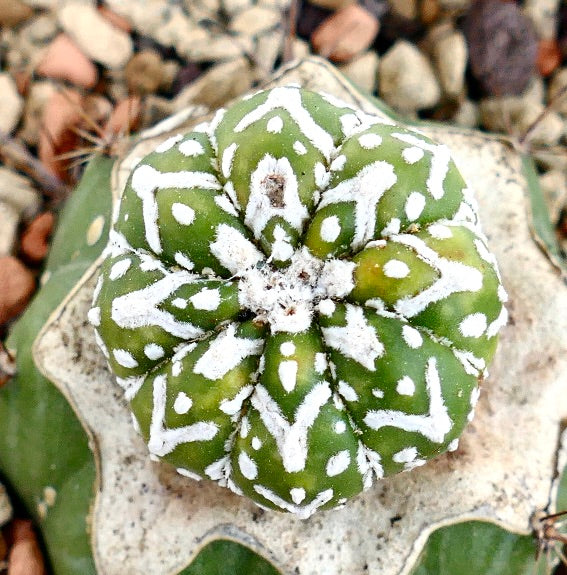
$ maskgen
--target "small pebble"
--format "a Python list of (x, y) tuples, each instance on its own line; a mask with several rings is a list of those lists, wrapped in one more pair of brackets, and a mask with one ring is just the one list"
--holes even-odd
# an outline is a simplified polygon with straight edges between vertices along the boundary
[(336, 11), (341, 9), (355, 2), (355, 0), (310, 0), (310, 3), (314, 5), (327, 10)]
[(312, 34), (323, 21), (334, 13), (334, 11), (320, 6), (317, 6), (307, 1), (305, 1), (300, 3), (300, 9), (297, 21), (297, 33), (299, 37), (305, 40), (309, 40)]
[(163, 63), (161, 57), (156, 51), (150, 50), (144, 50), (134, 55), (127, 64), (125, 70), (125, 78), (130, 92), (140, 95), (155, 93), (158, 89), (163, 79)]
[(105, 97), (99, 94), (91, 93), (84, 98), (83, 105), (84, 114), (89, 118), (90, 122), (83, 120), (83, 127), (88, 130), (93, 130), (92, 122), (98, 125), (103, 125), (108, 121), (113, 109), (111, 102)]
[(87, 56), (106, 67), (111, 69), (122, 68), (128, 61), (132, 54), (132, 41), (129, 34), (109, 23), (97, 10), (93, 5), (75, 0), (64, 3), (58, 12), (58, 18), (61, 26)]
[(379, 94), (389, 105), (403, 113), (412, 114), (419, 110), (435, 106), (441, 97), (441, 90), (432, 66), (427, 58), (415, 45), (400, 39), (380, 60), (379, 71)]
[(546, 77), (550, 76), (561, 64), (562, 57), (559, 45), (555, 39), (543, 39), (539, 41), (537, 59), (537, 68), (541, 76)]
[(367, 51), (348, 63), (343, 65), (339, 68), (342, 73), (354, 83), (367, 92), (372, 93), (375, 91), (377, 83), (379, 61), (379, 57), (375, 51)]
[(2, 97), (2, 102), (0, 108), (0, 131), (6, 134), (11, 134), (19, 123), (22, 113), (24, 105), (24, 101), (18, 92), (16, 84), (10, 75), (6, 73), (0, 73), (0, 93)]
[(21, 236), (21, 252), (25, 260), (35, 264), (39, 263), (46, 257), (49, 250), (49, 241), (54, 227), (55, 219), (53, 213), (48, 211), (39, 215), (30, 223)]
[(31, 521), (27, 520), (15, 519), (12, 525), (12, 534), (13, 544), (10, 550), (9, 557), (9, 567), (8, 571), (9, 575), (45, 575), (46, 571), (43, 557)]
[(194, 62), (189, 62), (178, 70), (178, 72), (173, 82), (172, 89), (173, 94), (176, 95), (180, 92), (187, 86), (197, 79), (202, 73), (202, 66)]
[(24, 266), (22, 262), (13, 256), (0, 257), (0, 292), (3, 296), (0, 299), (0, 325), (4, 324), (18, 316), (26, 307), (36, 288), (36, 284), (34, 276), (30, 270)]
[(132, 30), (132, 25), (128, 19), (113, 11), (105, 5), (99, 5), (98, 10), (100, 15), (107, 20), (115, 27), (129, 34)]
[(389, 3), (393, 12), (394, 13), (404, 18), (411, 20), (416, 19), (418, 15), (418, 7), (417, 0), (390, 0)]
[(23, 125), (18, 135), (25, 143), (31, 146), (37, 146), (39, 141), (44, 107), (57, 90), (56, 86), (52, 82), (46, 81), (36, 81), (30, 87), (25, 105), (23, 119)]
[(104, 132), (108, 134), (129, 134), (137, 128), (141, 117), (141, 101), (139, 96), (132, 96), (117, 103), (109, 119), (104, 128)]
[(548, 98), (549, 102), (553, 102), (553, 109), (557, 111), (564, 116), (567, 117), (567, 66), (556, 71), (550, 83)]
[(19, 215), (17, 210), (12, 206), (10, 204), (0, 200), (0, 257), (10, 255), (13, 253), (17, 241), (18, 235)]
[(5, 488), (1, 482), (0, 484), (0, 528), (4, 527), (12, 517), (12, 506), (9, 498)]
[(93, 88), (96, 84), (98, 80), (98, 73), (96, 67), (67, 35), (62, 33), (60, 34), (50, 43), (36, 69), (38, 75), (54, 79), (65, 80), (77, 86), (87, 89)]
[(253, 6), (237, 14), (231, 21), (228, 29), (238, 34), (245, 34), (249, 36), (255, 36), (274, 28), (282, 23), (282, 19), (281, 14), (277, 11), (257, 6)]
[(558, 10), (562, 0), (525, 0), (523, 3), (523, 13), (530, 19), (532, 24), (539, 39), (548, 40), (556, 39), (556, 31), (558, 16)]
[(426, 25), (430, 25), (434, 23), (439, 17), (441, 13), (439, 2), (438, 0), (422, 0), (420, 7), (420, 13), (422, 22)]
[(370, 47), (379, 32), (379, 21), (374, 15), (361, 6), (352, 4), (336, 12), (321, 23), (312, 34), (311, 42), (316, 52), (336, 62), (347, 62)]
[(454, 30), (441, 35), (435, 40), (432, 50), (433, 59), (438, 70), (439, 80), (446, 96), (450, 98), (456, 98), (463, 93), (465, 84), (465, 74), (468, 58), (467, 44), (464, 35), (459, 31)]
[(18, 0), (0, 0), (0, 26), (5, 26), (9, 28), (15, 27), (29, 18), (33, 15), (33, 9)]

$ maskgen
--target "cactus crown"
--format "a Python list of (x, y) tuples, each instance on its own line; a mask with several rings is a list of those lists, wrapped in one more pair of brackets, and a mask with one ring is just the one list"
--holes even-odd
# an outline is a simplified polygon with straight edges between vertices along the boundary
[(478, 397), (478, 384), (495, 350), (498, 329), (506, 322), (505, 299), (495, 261), (478, 226), (474, 200), (445, 147), (416, 132), (355, 109), (329, 96), (287, 86), (249, 95), (188, 134), (168, 138), (135, 167), (126, 187), (89, 314), (99, 344), (131, 404), (134, 422), (149, 445), (150, 453), (175, 465), (180, 473), (196, 478), (208, 477), (268, 508), (310, 516), (315, 510), (338, 506), (382, 476), (416, 467), (447, 449), (454, 449)]

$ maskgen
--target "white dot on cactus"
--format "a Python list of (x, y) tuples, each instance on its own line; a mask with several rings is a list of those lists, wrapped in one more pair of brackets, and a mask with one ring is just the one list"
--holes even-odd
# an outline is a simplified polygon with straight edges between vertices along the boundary
[(329, 172), (327, 171), (325, 167), (321, 162), (316, 162), (314, 169), (315, 183), (318, 188), (323, 189), (327, 187), (329, 182), (330, 176)]
[(384, 396), (384, 391), (380, 389), (376, 388), (372, 389), (372, 395), (375, 397), (379, 399), (382, 399)]
[(301, 142), (297, 141), (295, 141), (293, 145), (293, 148), (295, 152), (299, 155), (303, 155), (307, 153), (307, 149), (306, 148)]
[(361, 123), (359, 119), (355, 114), (349, 113), (350, 114), (345, 114), (340, 117), (340, 121), (342, 130), (345, 137), (348, 137), (355, 133), (357, 128), (359, 127)]
[(217, 205), (224, 211), (232, 215), (237, 217), (238, 213), (235, 208), (233, 204), (227, 195), (220, 194), (220, 195), (215, 196), (214, 200)]
[(256, 436), (255, 435), (252, 439), (251, 443), (252, 447), (254, 450), (258, 450), (260, 449), (262, 445), (262, 441)]
[(418, 192), (412, 192), (408, 197), (405, 204), (405, 210), (407, 217), (410, 221), (414, 221), (419, 218), (425, 206), (426, 200), (422, 194)]
[(464, 337), (468, 337), (479, 338), (484, 334), (487, 328), (487, 319), (485, 314), (481, 313), (474, 313), (466, 316), (459, 324), (459, 330)]
[(305, 489), (301, 488), (292, 488), (290, 491), (290, 495), (293, 502), (297, 505), (301, 504), (305, 498), (306, 494)]
[(429, 226), (428, 231), (432, 237), (439, 240), (448, 239), (452, 237), (452, 233), (451, 229), (447, 226), (440, 224), (434, 224)]
[(177, 143), (183, 139), (183, 134), (177, 134), (167, 139), (155, 148), (155, 152), (159, 153), (163, 153), (168, 151)]
[(221, 166), (221, 170), (222, 174), (225, 178), (229, 178), (232, 170), (233, 162), (235, 153), (238, 147), (238, 144), (232, 143), (225, 149), (222, 155)]
[(341, 231), (340, 221), (336, 215), (334, 215), (326, 218), (322, 221), (320, 229), (320, 235), (322, 240), (328, 243), (334, 242), (338, 237)]
[(407, 345), (412, 349), (416, 349), (420, 347), (423, 343), (423, 339), (421, 335), (418, 330), (408, 325), (404, 325), (402, 329), (402, 336)]
[(382, 237), (399, 234), (401, 226), (401, 221), (397, 218), (392, 218), (381, 232)]
[(153, 343), (148, 343), (144, 348), (144, 352), (147, 357), (152, 360), (156, 360), (162, 358), (165, 353), (163, 347), (157, 344)]
[(205, 288), (189, 298), (194, 308), (199, 310), (212, 311), (218, 309), (221, 301), (220, 293), (218, 289), (209, 289)]
[(358, 401), (358, 395), (354, 389), (346, 382), (341, 379), (338, 383), (338, 391), (341, 396), (346, 400), (350, 402)]
[(109, 279), (113, 281), (122, 277), (123, 277), (130, 267), (132, 262), (130, 258), (126, 258), (115, 263), (112, 267), (109, 274)]
[(297, 361), (292, 360), (281, 361), (278, 367), (278, 375), (283, 388), (288, 392), (295, 390), (297, 376), (298, 366)]
[(365, 149), (369, 150), (374, 149), (378, 147), (382, 144), (382, 138), (377, 134), (368, 133), (360, 136), (358, 140), (360, 145)]
[(172, 214), (176, 221), (180, 224), (186, 226), (192, 224), (195, 218), (195, 211), (190, 207), (184, 204), (176, 202), (172, 204), (171, 209)]
[(125, 213), (124, 216), (123, 220), (126, 222), (129, 220), (129, 213)]
[(346, 163), (347, 157), (343, 154), (341, 154), (335, 158), (332, 162), (330, 166), (330, 170), (333, 171), (341, 171), (344, 167)]
[(337, 421), (334, 425), (334, 430), (336, 434), (341, 434), (345, 432), (347, 427), (346, 428), (346, 424), (344, 421), (340, 420), (341, 421)]
[(249, 457), (247, 453), (243, 452), (239, 453), (238, 461), (239, 467), (241, 472), (244, 477), (250, 480), (256, 479), (258, 475), (258, 471), (256, 463)]
[(280, 352), (283, 356), (288, 357), (294, 354), (296, 350), (296, 348), (293, 342), (289, 341), (285, 342), (280, 345)]
[(323, 299), (318, 304), (318, 310), (321, 315), (328, 317), (332, 316), (335, 311), (336, 307), (335, 303), (330, 299)]
[(186, 269), (190, 271), (194, 268), (194, 263), (186, 256), (182, 253), (180, 252), (176, 252), (174, 256), (174, 258), (177, 264)]
[(101, 238), (105, 223), (105, 219), (101, 214), (93, 219), (87, 230), (86, 239), (88, 246), (92, 246), (97, 243), (100, 238)]
[(240, 437), (244, 439), (247, 437), (250, 430), (250, 424), (247, 416), (243, 416), (241, 420), (240, 433)]
[(459, 445), (459, 439), (457, 438), (453, 440), (452, 440), (447, 447), (447, 449), (449, 452), (453, 452), (457, 450)]
[(181, 373), (183, 368), (181, 361), (174, 361), (172, 365), (172, 374), (174, 377), (178, 377)]
[(91, 325), (95, 327), (96, 327), (100, 326), (101, 318), (101, 311), (100, 307), (95, 307), (90, 309), (87, 315), (88, 320)]
[(385, 276), (395, 279), (401, 279), (405, 277), (410, 273), (410, 269), (406, 263), (400, 260), (392, 259), (385, 263), (383, 267), (383, 271)]
[(189, 411), (193, 404), (193, 402), (191, 398), (187, 396), (185, 392), (179, 392), (176, 397), (173, 407), (174, 410), (177, 414), (182, 415), (186, 414)]
[(314, 362), (315, 371), (320, 375), (324, 373), (327, 368), (327, 358), (325, 353), (321, 353), (319, 352), (315, 354), (315, 364)]
[(415, 164), (417, 162), (423, 158), (424, 154), (424, 150), (421, 148), (412, 146), (412, 147), (405, 148), (402, 152), (402, 156), (405, 162), (411, 165)]
[(184, 468), (177, 468), (176, 471), (181, 475), (190, 478), (194, 480), (199, 481), (202, 479), (199, 475), (191, 471)]
[(342, 450), (329, 458), (326, 467), (326, 472), (327, 476), (332, 477), (338, 475), (342, 473), (349, 467), (351, 459), (349, 450)]
[(415, 384), (413, 380), (408, 376), (403, 376), (397, 383), (396, 390), (400, 395), (413, 396), (415, 392)]
[(123, 367), (128, 368), (134, 368), (138, 366), (138, 363), (131, 353), (126, 350), (122, 349), (113, 349), (112, 352), (115, 359), (117, 363)]
[(283, 127), (283, 121), (280, 116), (273, 116), (267, 123), (267, 131), (275, 134), (280, 133)]
[(408, 463), (412, 462), (417, 458), (418, 452), (416, 447), (408, 447), (396, 453), (392, 457), (393, 461), (397, 463)]
[(141, 429), (138, 421), (136, 417), (132, 411), (131, 414), (131, 420), (134, 430), (139, 434), (141, 434)]
[(172, 300), (171, 304), (175, 307), (179, 309), (185, 309), (187, 306), (187, 300), (186, 300), (182, 298), (176, 298)]
[(180, 152), (184, 155), (188, 157), (195, 157), (200, 155), (204, 153), (204, 149), (201, 143), (195, 140), (190, 139), (181, 143), (178, 148)]
[(500, 302), (504, 303), (508, 301), (508, 295), (505, 289), (502, 285), (499, 285), (497, 290), (498, 298)]

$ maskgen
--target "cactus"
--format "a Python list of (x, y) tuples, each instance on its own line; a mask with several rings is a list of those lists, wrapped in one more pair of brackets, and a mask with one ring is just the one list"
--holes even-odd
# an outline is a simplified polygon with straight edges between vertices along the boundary
[(199, 479), (206, 476), (265, 507), (308, 517), (316, 511), (342, 505), (378, 478), (413, 468), (447, 450), (454, 450), (478, 399), (478, 383), (495, 351), (498, 330), (506, 321), (505, 296), (496, 265), (479, 228), (472, 195), (450, 157), (448, 149), (411, 130), (364, 113), (330, 97), (290, 86), (263, 91), (241, 100), (187, 134), (170, 137), (137, 164), (128, 181), (89, 313), (99, 344), (131, 405), (134, 423), (146, 441), (151, 455), (173, 464), (181, 474)]

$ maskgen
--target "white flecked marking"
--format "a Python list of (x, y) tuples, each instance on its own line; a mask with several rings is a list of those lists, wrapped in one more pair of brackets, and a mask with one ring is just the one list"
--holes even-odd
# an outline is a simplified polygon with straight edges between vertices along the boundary
[(210, 311), (217, 310), (221, 302), (220, 290), (216, 289), (210, 289), (204, 288), (200, 291), (189, 298), (189, 300), (195, 309)]
[(257, 451), (258, 450), (262, 447), (262, 441), (256, 436), (255, 435), (252, 439), (251, 444), (253, 449)]
[(174, 258), (177, 264), (182, 267), (189, 271), (193, 270), (194, 268), (194, 262), (189, 258), (187, 256), (180, 252), (176, 252), (174, 256)]
[(193, 403), (192, 399), (184, 392), (179, 392), (176, 397), (173, 407), (176, 414), (182, 415), (186, 414), (190, 409), (192, 407)]
[(298, 368), (298, 364), (296, 360), (292, 360), (281, 361), (278, 367), (278, 375), (283, 388), (288, 392), (294, 391), (296, 384), (297, 374)]
[(370, 150), (374, 149), (378, 147), (382, 144), (382, 138), (380, 135), (372, 133), (366, 133), (359, 136), (358, 140), (360, 145), (365, 149)]
[(275, 116), (268, 120), (266, 128), (268, 132), (272, 133), (277, 134), (281, 132), (283, 128), (283, 121), (281, 117), (279, 116)]
[(176, 298), (172, 300), (171, 304), (179, 309), (185, 309), (187, 306), (187, 300), (186, 300), (182, 298)]
[(341, 396), (347, 401), (351, 402), (358, 401), (359, 397), (354, 388), (350, 386), (346, 381), (340, 380), (338, 383), (338, 391)]
[(113, 281), (122, 278), (126, 273), (131, 266), (132, 262), (130, 258), (126, 258), (115, 263), (111, 268), (109, 275), (109, 279)]
[(123, 367), (128, 368), (134, 368), (138, 366), (138, 363), (131, 353), (126, 350), (122, 349), (113, 349), (112, 352), (115, 359), (117, 363)]
[(466, 316), (459, 324), (459, 332), (465, 337), (479, 338), (484, 334), (487, 329), (487, 319), (485, 314), (478, 312)]
[(290, 491), (290, 495), (293, 502), (297, 505), (301, 504), (304, 500), (306, 496), (306, 494), (305, 489), (301, 488), (292, 488)]
[(176, 468), (177, 473), (178, 473), (183, 476), (190, 478), (196, 481), (201, 481), (202, 477), (194, 472), (191, 471), (184, 468)]
[(101, 322), (101, 308), (99, 307), (95, 307), (90, 309), (87, 315), (88, 320), (91, 325), (95, 327), (99, 327)]
[(333, 477), (342, 473), (347, 470), (349, 466), (351, 461), (350, 452), (347, 450), (343, 450), (330, 457), (327, 463), (326, 468), (326, 473), (328, 477)]
[(423, 194), (414, 191), (410, 194), (406, 200), (405, 206), (405, 210), (408, 220), (413, 222), (419, 218), (422, 213), (425, 206), (426, 200)]
[(415, 392), (415, 384), (413, 380), (408, 376), (404, 376), (397, 382), (396, 391), (401, 395), (413, 396)]
[(376, 388), (374, 388), (371, 393), (372, 393), (373, 396), (379, 399), (382, 399), (384, 396), (384, 391), (380, 389)]
[(315, 361), (314, 365), (316, 373), (320, 375), (324, 373), (327, 368), (328, 364), (327, 363), (327, 358), (325, 353), (318, 352), (315, 356)]
[(221, 170), (222, 174), (225, 178), (229, 178), (231, 174), (234, 158), (235, 153), (238, 147), (238, 143), (232, 143), (225, 149), (222, 155), (221, 166)]
[(345, 432), (347, 428), (346, 424), (344, 421), (340, 420), (341, 421), (337, 421), (334, 425), (334, 430), (336, 434), (341, 434)]
[(451, 228), (447, 226), (442, 224), (431, 224), (427, 229), (431, 236), (439, 240), (448, 239), (452, 237), (452, 233)]
[(238, 462), (240, 470), (243, 476), (249, 480), (253, 480), (257, 478), (258, 474), (258, 469), (256, 464), (250, 457), (247, 453), (241, 452), (238, 458)]
[(304, 155), (308, 152), (307, 151), (306, 147), (300, 142), (299, 141), (295, 141), (293, 145), (293, 148), (295, 152), (299, 155)]
[(155, 152), (159, 153), (163, 153), (169, 151), (176, 144), (183, 139), (183, 134), (178, 134), (173, 136), (172, 136), (164, 141), (156, 147)]
[(171, 209), (172, 214), (175, 219), (179, 224), (187, 226), (192, 224), (195, 219), (195, 211), (191, 207), (181, 203), (176, 202), (172, 204)]
[(423, 158), (424, 154), (424, 150), (422, 148), (414, 147), (405, 148), (402, 152), (402, 156), (404, 160), (407, 164), (413, 165), (414, 164)]
[(157, 360), (163, 357), (165, 353), (163, 347), (155, 343), (150, 343), (145, 345), (144, 350), (144, 354), (151, 360)]
[(181, 143), (178, 148), (181, 153), (185, 156), (190, 157), (195, 157), (203, 154), (205, 150), (204, 149), (201, 143), (195, 140), (190, 139)]
[(250, 396), (253, 391), (253, 385), (247, 385), (240, 389), (233, 399), (223, 399), (219, 405), (219, 409), (228, 415), (235, 415), (241, 412), (244, 401)]
[(346, 164), (347, 159), (345, 155), (341, 154), (335, 158), (332, 162), (330, 166), (330, 170), (333, 171), (341, 171), (344, 167)]
[(410, 272), (410, 268), (405, 262), (395, 259), (391, 259), (384, 264), (383, 269), (384, 275), (391, 278), (396, 279), (400, 279), (404, 278), (408, 276)]
[(324, 316), (328, 317), (332, 316), (335, 311), (336, 307), (335, 303), (330, 299), (323, 299), (318, 304), (318, 312)]
[(413, 349), (417, 349), (423, 345), (423, 339), (421, 335), (418, 330), (408, 325), (404, 325), (402, 329), (402, 336), (404, 340), (409, 347)]
[(291, 341), (286, 341), (288, 342), (283, 342), (280, 346), (280, 352), (283, 356), (288, 357), (289, 357), (295, 353), (296, 349), (296, 348), (295, 344)]
[(320, 229), (320, 235), (322, 240), (328, 243), (334, 242), (338, 237), (340, 235), (341, 229), (339, 218), (334, 215), (325, 218), (322, 222)]

